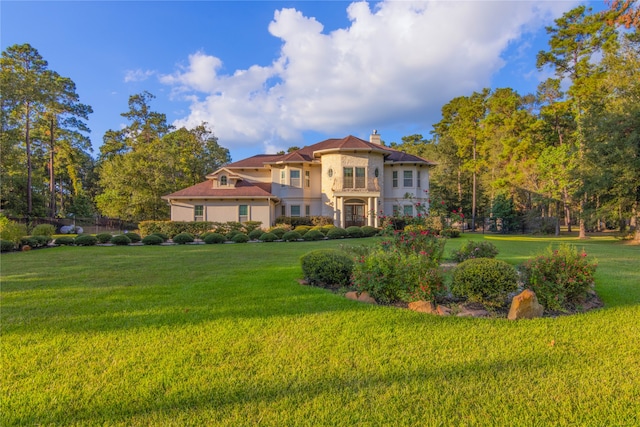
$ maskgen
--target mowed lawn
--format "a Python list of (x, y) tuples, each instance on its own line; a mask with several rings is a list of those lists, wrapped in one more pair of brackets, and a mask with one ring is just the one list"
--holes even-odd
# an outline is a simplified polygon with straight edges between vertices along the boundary
[[(1, 255), (0, 425), (226, 425), (230, 426), (261, 425), (381, 425), (640, 426), (640, 246), (628, 246), (606, 237), (587, 240), (485, 236), (500, 248), (500, 258), (516, 265), (553, 242), (570, 241), (598, 259), (597, 290), (607, 305), (602, 309), (579, 315), (512, 322), (502, 319), (478, 319), (430, 316), (398, 308), (360, 304), (318, 288), (301, 286), (299, 256), (313, 249), (340, 246), (340, 241), (156, 247), (65, 247)], [(446, 253), (471, 237), (449, 240)], [(353, 244), (372, 243), (373, 239), (351, 240)]]

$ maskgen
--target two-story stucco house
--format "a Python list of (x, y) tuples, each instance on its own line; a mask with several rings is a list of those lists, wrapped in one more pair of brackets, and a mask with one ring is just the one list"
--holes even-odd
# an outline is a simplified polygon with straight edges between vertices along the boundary
[(416, 215), (414, 204), (419, 202), (428, 209), (429, 169), (435, 164), (427, 160), (381, 145), (380, 137), (375, 130), (368, 141), (352, 136), (339, 139), (329, 139), (287, 154), (277, 155), (258, 155), (226, 165), (207, 176), (206, 181), (162, 197), (171, 205), (171, 220), (176, 221), (260, 221), (265, 226), (272, 226), (278, 216), (331, 216), (336, 226), (368, 225), (379, 226), (379, 216), (395, 213)]

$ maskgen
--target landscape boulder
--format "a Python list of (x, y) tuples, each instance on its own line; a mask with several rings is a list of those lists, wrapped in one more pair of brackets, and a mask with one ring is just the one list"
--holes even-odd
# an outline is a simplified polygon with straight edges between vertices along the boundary
[(352, 292), (347, 292), (345, 295), (346, 298), (357, 301), (373, 304), (376, 304), (376, 300), (372, 297), (366, 292), (363, 292), (359, 294), (355, 291), (350, 291)]
[(538, 302), (537, 297), (533, 291), (526, 289), (524, 291), (514, 297), (508, 314), (508, 320), (526, 319), (530, 319), (538, 317), (541, 317), (544, 311), (544, 307)]

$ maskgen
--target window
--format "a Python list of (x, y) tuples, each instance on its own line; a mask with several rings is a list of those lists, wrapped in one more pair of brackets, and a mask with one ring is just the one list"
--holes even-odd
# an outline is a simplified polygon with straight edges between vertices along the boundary
[(407, 171), (404, 171), (403, 174), (404, 180), (403, 178), (404, 187), (413, 187), (413, 171), (409, 171), (411, 170)]
[(403, 207), (403, 214), (407, 216), (413, 216), (413, 206), (411, 205), (406, 205), (404, 206)]
[(379, 170), (376, 166), (374, 173), (374, 175), (377, 179), (379, 176)]
[(220, 186), (227, 186), (228, 184), (227, 177), (226, 175), (222, 175), (220, 178)]
[(416, 187), (419, 188), (421, 187), (421, 172), (419, 171), (417, 171), (417, 174)]
[(398, 171), (393, 171), (392, 176), (393, 180), (392, 185), (395, 189), (396, 188), (398, 187)]
[(299, 214), (301, 213), (300, 209), (300, 205), (292, 205), (291, 208), (291, 217), (298, 217), (302, 216)]
[(393, 205), (392, 209), (393, 211), (393, 215), (399, 215), (400, 211), (400, 207), (397, 205)]
[(281, 216), (286, 216), (286, 207), (285, 205), (281, 205)]
[(286, 182), (286, 174), (285, 170), (281, 170), (280, 179), (280, 183), (282, 187), (285, 186)]
[(361, 167), (356, 167), (355, 170), (356, 174), (355, 179), (355, 188), (364, 188), (366, 187), (366, 183), (365, 168)]
[(195, 205), (194, 208), (194, 221), (204, 221), (204, 210), (203, 205)]
[(306, 217), (310, 217), (310, 205), (305, 205), (305, 215)]
[(293, 187), (298, 187), (298, 189), (301, 185), (300, 176), (300, 170), (290, 170), (290, 185)]
[(243, 223), (248, 221), (248, 205), (239, 205), (239, 222)]
[(308, 188), (310, 187), (310, 171), (305, 171), (305, 187)]
[(365, 168), (361, 167), (355, 167), (355, 178), (354, 175), (354, 167), (345, 167), (343, 170), (343, 188), (366, 188), (366, 173)]

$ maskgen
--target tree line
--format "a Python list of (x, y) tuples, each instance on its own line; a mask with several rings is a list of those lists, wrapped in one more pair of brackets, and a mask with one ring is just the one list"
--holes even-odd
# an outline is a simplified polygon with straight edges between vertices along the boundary
[(598, 13), (582, 5), (566, 13), (548, 28), (549, 48), (537, 54), (537, 67), (541, 70), (551, 69), (555, 75), (540, 84), (536, 94), (521, 95), (510, 88), (487, 89), (455, 98), (442, 107), (442, 118), (434, 127), (431, 138), (415, 135), (403, 137), (401, 143), (391, 143), (393, 147), (434, 160), (439, 163), (432, 174), (432, 208), (437, 211), (440, 206), (454, 207), (469, 219), (471, 227), (476, 227), (479, 218), (503, 218), (502, 226), (507, 229), (528, 222), (531, 228), (558, 232), (562, 223), (570, 230), (575, 226), (583, 238), (588, 231), (635, 226), (637, 231), (640, 221), (640, 11), (630, 2), (611, 2), (608, 10)]
[[(442, 107), (442, 117), (428, 138), (413, 134), (390, 146), (438, 162), (431, 176), (432, 213), (446, 214), (442, 206), (455, 207), (456, 214), (465, 216), (472, 228), (478, 228), (480, 220), (490, 216), (501, 218), (501, 228), (506, 231), (524, 221), (557, 233), (562, 222), (569, 230), (575, 226), (583, 238), (590, 229), (639, 227), (640, 205), (640, 9), (629, 0), (613, 0), (602, 13), (580, 6), (566, 13), (547, 29), (549, 36), (548, 49), (537, 54), (537, 68), (552, 71), (555, 75), (540, 84), (536, 93), (522, 95), (510, 88), (489, 88), (453, 99)], [(92, 108), (80, 102), (73, 80), (48, 69), (48, 64), (30, 44), (14, 45), (2, 52), (0, 82), (1, 123), (0, 208), (11, 215), (32, 217), (91, 216), (98, 214), (134, 221), (168, 218), (169, 208), (159, 197), (204, 180), (206, 174), (231, 161), (229, 153), (204, 123), (192, 129), (176, 129), (166, 122), (166, 115), (153, 111), (150, 104), (154, 96), (146, 91), (129, 97), (128, 111), (121, 114), (129, 123), (123, 129), (106, 131), (97, 159), (92, 156), (87, 123)]]

